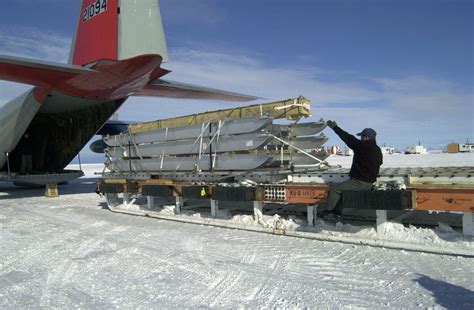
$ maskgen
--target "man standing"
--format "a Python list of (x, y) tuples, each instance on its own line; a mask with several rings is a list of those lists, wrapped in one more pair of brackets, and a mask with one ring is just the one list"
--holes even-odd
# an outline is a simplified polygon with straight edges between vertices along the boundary
[(337, 215), (341, 215), (342, 208), (336, 208), (338, 204), (342, 192), (352, 190), (370, 190), (376, 180), (379, 173), (379, 169), (383, 162), (382, 152), (376, 143), (376, 132), (371, 128), (366, 128), (356, 135), (361, 136), (360, 140), (340, 128), (335, 121), (328, 120), (327, 124), (345, 143), (354, 153), (352, 164), (349, 175), (350, 179), (341, 183), (336, 183), (331, 186), (328, 196), (328, 204), (327, 211)]
[(21, 162), (20, 173), (23, 174), (27, 173), (32, 171), (33, 168), (32, 163), (32, 143), (33, 143), (29, 137), (29, 133), (25, 133), (22, 140), (20, 145), (19, 148), (21, 152)]

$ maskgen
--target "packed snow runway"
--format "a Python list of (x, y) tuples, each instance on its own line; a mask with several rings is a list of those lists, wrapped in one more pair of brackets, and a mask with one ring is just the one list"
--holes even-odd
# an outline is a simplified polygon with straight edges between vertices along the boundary
[(17, 188), (5, 183), (0, 183), (0, 307), (4, 309), (35, 308), (183, 308), (208, 307), (215, 308), (424, 308), (428, 307), (441, 308), (472, 309), (474, 305), (474, 259), (470, 258), (411, 252), (304, 239), (181, 223), (113, 213), (105, 209), (105, 201), (94, 193), (95, 179), (90, 175), (60, 187), (61, 196), (57, 198), (46, 198), (42, 189)]

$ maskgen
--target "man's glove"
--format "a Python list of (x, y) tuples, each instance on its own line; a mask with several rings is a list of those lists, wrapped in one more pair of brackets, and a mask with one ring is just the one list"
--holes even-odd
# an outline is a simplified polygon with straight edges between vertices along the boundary
[(329, 126), (330, 128), (334, 128), (338, 125), (337, 124), (335, 121), (329, 120), (326, 122), (327, 126)]

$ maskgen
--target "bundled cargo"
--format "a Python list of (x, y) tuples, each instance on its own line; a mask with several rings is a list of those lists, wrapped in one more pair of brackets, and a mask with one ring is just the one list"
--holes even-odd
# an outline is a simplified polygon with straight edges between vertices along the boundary
[[(300, 119), (311, 116), (310, 100), (301, 96), (297, 98), (229, 109), (206, 112), (137, 124), (129, 125), (127, 131), (120, 134), (103, 136), (103, 142), (107, 159), (106, 166), (113, 173), (130, 172), (142, 172), (159, 175), (174, 173), (202, 172), (231, 173), (240, 171), (259, 170), (274, 171), (302, 166), (320, 165), (328, 156), (323, 145), (328, 139), (321, 131), (327, 126), (324, 121), (297, 123)], [(289, 124), (275, 124), (273, 120), (283, 118), (297, 122)]]
[(323, 121), (299, 124), (283, 125), (273, 124), (273, 118), (267, 117), (257, 117), (255, 118), (226, 119), (215, 122), (204, 123), (197, 125), (157, 129), (133, 133), (127, 132), (116, 135), (104, 137), (104, 141), (107, 146), (105, 152), (108, 158), (107, 167), (113, 172), (137, 172), (194, 171), (244, 171), (256, 169), (288, 168), (297, 165), (311, 165), (318, 164), (328, 156), (321, 146), (328, 140), (323, 133), (315, 135), (326, 127)]

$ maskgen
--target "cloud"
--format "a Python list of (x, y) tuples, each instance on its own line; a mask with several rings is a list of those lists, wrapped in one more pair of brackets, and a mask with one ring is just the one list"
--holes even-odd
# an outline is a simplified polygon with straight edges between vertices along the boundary
[(450, 81), (437, 79), (432, 79), (422, 76), (411, 76), (401, 79), (380, 79), (376, 81), (383, 86), (383, 98), (389, 108), (395, 113), (403, 114), (405, 118), (410, 120), (422, 118), (427, 118), (433, 120), (444, 120), (448, 119), (468, 120), (472, 121), (474, 113), (474, 96), (472, 91), (465, 90)]
[(14, 32), (12, 29), (0, 28), (0, 54), (12, 55), (22, 57), (32, 58), (58, 62), (67, 62), (69, 55), (71, 42), (71, 38), (62, 36), (54, 32), (48, 31), (47, 32), (41, 31), (35, 28), (25, 27), (15, 28)]
[(320, 105), (335, 103), (344, 103), (365, 102), (380, 99), (379, 94), (353, 81), (331, 83), (318, 79), (317, 75), (323, 73), (322, 69), (314, 67), (305, 68), (270, 66), (260, 59), (228, 51), (219, 52), (202, 50), (181, 49), (170, 55), (171, 62), (167, 66), (175, 72), (170, 77), (191, 83), (198, 83), (202, 81), (213, 87), (218, 87), (236, 91), (242, 91), (269, 99), (279, 99), (297, 96), (301, 94), (312, 97)]

